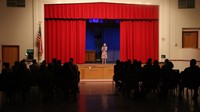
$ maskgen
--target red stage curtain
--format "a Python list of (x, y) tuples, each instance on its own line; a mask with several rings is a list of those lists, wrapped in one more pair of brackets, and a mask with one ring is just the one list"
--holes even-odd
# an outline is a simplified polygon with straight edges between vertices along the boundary
[(76, 4), (46, 4), (44, 8), (45, 8), (45, 18), (54, 18), (77, 19), (81, 19), (98, 18), (105, 19), (103, 18), (110, 19), (158, 19), (158, 8), (160, 8), (156, 5), (148, 5), (130, 4), (126, 4), (108, 3), (80, 3)]
[(158, 6), (154, 5), (144, 5), (128, 4), (106, 3), (80, 3), (78, 4), (46, 4), (44, 8), (45, 10), (45, 58), (49, 63), (53, 57), (54, 58), (61, 59), (63, 63), (67, 61), (70, 57), (74, 58), (76, 63), (84, 63), (85, 56), (85, 52), (86, 22), (85, 20), (90, 18), (109, 19), (120, 19), (120, 60), (135, 59), (141, 60), (143, 63), (150, 57), (153, 59), (158, 59), (158, 17), (159, 19), (158, 12)]
[(135, 59), (142, 61), (144, 63), (146, 62), (148, 58), (152, 58), (153, 60), (158, 59), (158, 21), (156, 20), (131, 20), (129, 21), (121, 21), (120, 24), (120, 60), (125, 61), (128, 59), (134, 60)]
[(69, 61), (69, 58), (74, 58), (74, 62), (77, 63), (84, 63), (85, 61), (85, 50), (86, 32), (86, 21), (84, 20), (45, 20), (45, 58), (48, 63), (51, 62), (52, 58), (60, 59), (63, 63)]

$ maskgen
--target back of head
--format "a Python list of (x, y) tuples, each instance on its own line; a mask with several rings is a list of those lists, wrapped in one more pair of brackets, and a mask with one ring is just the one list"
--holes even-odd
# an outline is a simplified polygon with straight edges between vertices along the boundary
[(120, 64), (120, 60), (116, 60), (116, 65), (119, 65)]
[(73, 63), (74, 59), (73, 61), (73, 58), (70, 58), (69, 62), (72, 63)]
[(152, 58), (148, 58), (147, 63), (146, 61), (146, 65), (152, 65)]
[(171, 70), (174, 66), (175, 65), (171, 62), (170, 63), (169, 61), (168, 66)]
[(191, 59), (190, 62), (190, 66), (195, 66), (196, 64), (196, 60), (195, 59)]
[(10, 64), (6, 62), (4, 62), (3, 65), (5, 68), (9, 68), (10, 66)]
[(165, 59), (164, 63), (166, 64), (170, 62), (169, 59)]

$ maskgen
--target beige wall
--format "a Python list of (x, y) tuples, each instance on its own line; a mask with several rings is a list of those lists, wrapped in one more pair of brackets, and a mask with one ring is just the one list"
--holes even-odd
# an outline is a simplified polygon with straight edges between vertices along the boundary
[[(200, 0), (196, 0), (196, 9), (178, 9), (178, 0), (103, 0), (105, 1), (99, 0), (77, 0), (76, 3), (85, 2), (111, 2), (120, 3), (143, 4), (148, 4), (159, 5), (159, 57), (159, 61), (163, 61), (165, 60), (160, 58), (161, 55), (166, 55), (170, 59), (189, 59), (194, 57), (197, 58), (200, 56), (199, 50), (193, 49), (185, 50), (181, 48), (182, 42), (182, 28), (189, 28), (200, 27)], [(20, 59), (26, 58), (25, 55), (26, 49), (35, 48), (35, 57), (37, 60), (37, 48), (35, 42), (37, 35), (38, 27), (38, 23), (41, 22), (42, 24), (42, 37), (44, 37), (44, 4), (63, 3), (75, 3), (75, 0), (26, 0), (26, 8), (12, 8), (6, 7), (6, 0), (0, 0), (0, 45), (20, 45)], [(182, 65), (175, 63), (175, 68), (182, 69), (188, 65), (188, 63)], [(177, 46), (174, 44), (177, 43)], [(44, 59), (44, 56), (41, 58)], [(0, 55), (1, 60), (1, 53)], [(184, 55), (189, 54), (191, 55)], [(1, 52), (1, 48), (0, 51)]]
[[(6, 0), (0, 0), (0, 46), (3, 45), (19, 45), (20, 47), (20, 59), (24, 59), (25, 57), (26, 48), (27, 49), (32, 49), (33, 47), (33, 25), (32, 0), (26, 0), (26, 6), (25, 8), (21, 8), (7, 7), (6, 4)], [(2, 55), (0, 55), (0, 61), (2, 59)], [(0, 54), (2, 53), (1, 48), (0, 50)], [(1, 62), (0, 67), (2, 64)]]
[[(183, 49), (182, 46), (182, 28), (200, 28), (200, 21), (199, 23), (200, 17), (200, 0), (196, 0), (196, 8), (194, 9), (178, 9), (178, 0), (168, 0), (170, 1), (169, 6), (169, 17), (170, 21), (169, 22), (169, 39), (170, 41), (168, 47), (169, 45), (169, 53), (170, 59), (174, 60), (178, 59), (179, 60), (189, 60), (193, 58), (199, 60), (200, 62), (200, 50), (198, 49)], [(175, 68), (182, 70), (186, 67), (189, 66), (189, 62), (183, 62), (177, 61), (179, 62), (174, 62), (175, 66)], [(177, 43), (177, 46), (174, 45)], [(199, 39), (200, 41), (200, 37), (199, 35)], [(197, 64), (200, 65), (200, 63)], [(200, 49), (200, 46), (199, 47)]]

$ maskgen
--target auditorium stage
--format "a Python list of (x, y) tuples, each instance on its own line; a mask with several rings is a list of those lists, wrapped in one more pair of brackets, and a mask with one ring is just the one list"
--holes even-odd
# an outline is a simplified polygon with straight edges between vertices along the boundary
[(79, 69), (80, 73), (80, 77), (81, 81), (112, 81), (112, 79), (114, 72), (114, 65), (116, 64), (105, 64), (93, 63), (95, 64), (91, 63), (87, 63), (89, 64), (78, 64)]

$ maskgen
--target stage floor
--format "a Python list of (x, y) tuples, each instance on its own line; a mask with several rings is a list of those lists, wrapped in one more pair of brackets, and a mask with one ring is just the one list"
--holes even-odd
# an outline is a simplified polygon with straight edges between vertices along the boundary
[(116, 64), (98, 64), (89, 63), (85, 64), (78, 64), (79, 69), (80, 73), (80, 77), (81, 81), (112, 81), (112, 79), (114, 72), (114, 65)]

